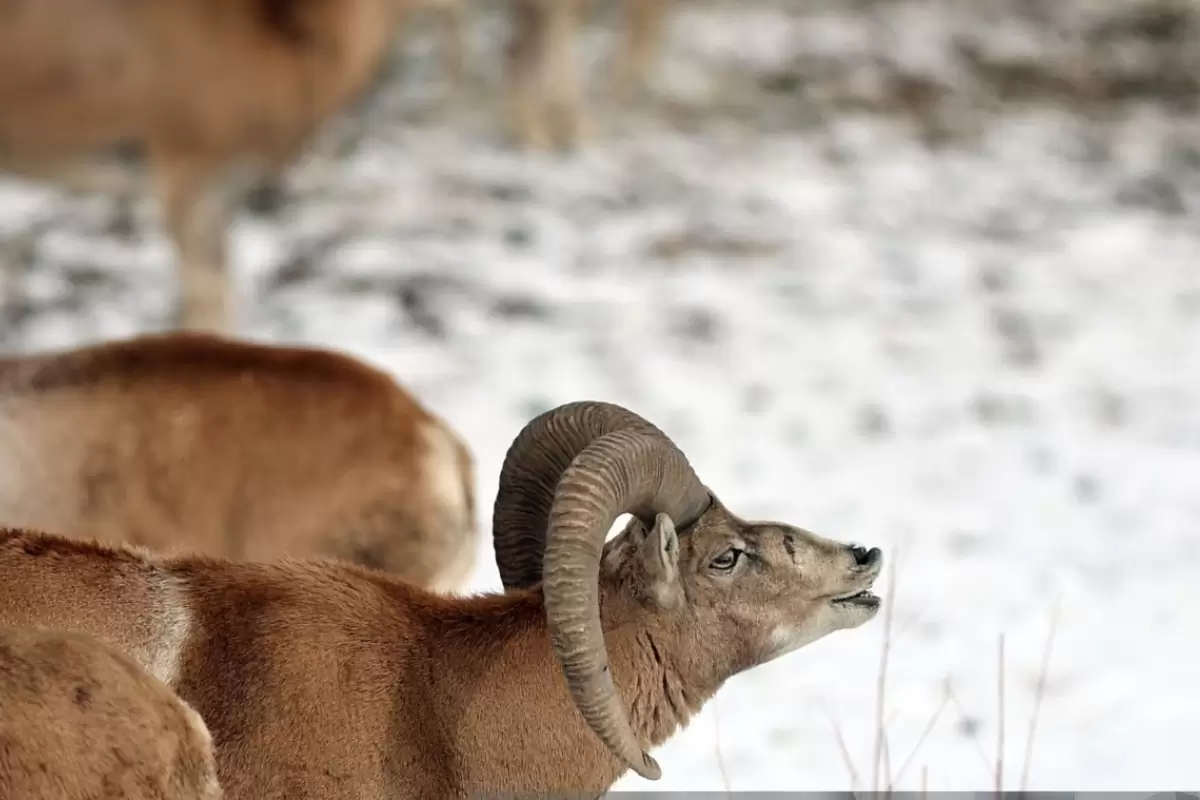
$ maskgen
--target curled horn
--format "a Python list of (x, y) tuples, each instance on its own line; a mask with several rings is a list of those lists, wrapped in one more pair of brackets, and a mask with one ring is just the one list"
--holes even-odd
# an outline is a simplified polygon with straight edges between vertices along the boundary
[(713, 499), (681, 452), (660, 429), (628, 409), (603, 402), (576, 402), (557, 407), (535, 418), (521, 431), (506, 455), (493, 514), (493, 536), (497, 563), (505, 588), (526, 588), (542, 582), (549, 632), (575, 704), (590, 727), (617, 757), (649, 780), (661, 778), (661, 767), (641, 748), (613, 682), (599, 616), (598, 575), (600, 558), (607, 533), (618, 516), (629, 512), (651, 527), (658, 513), (666, 513), (680, 529), (700, 518)]
[[(493, 511), (493, 543), (497, 566), (505, 590), (531, 587), (542, 581), (543, 561), (550, 510), (560, 478), (575, 457), (598, 438), (622, 430), (631, 430), (667, 439), (661, 430), (639, 415), (620, 406), (604, 402), (582, 401), (562, 405), (537, 416), (522, 429), (508, 450), (501, 470), (497, 495)], [(687, 508), (673, 519), (680, 528), (686, 526), (707, 507), (707, 493), (695, 488)], [(654, 522), (651, 518), (641, 520), (649, 526)]]
[(592, 729), (611, 751), (646, 779), (657, 780), (662, 772), (655, 760), (644, 752), (628, 721), (627, 713), (613, 682), (601, 625), (598, 597), (598, 570), (606, 534), (617, 517), (627, 512), (652, 521), (660, 511), (675, 519), (695, 519), (710, 504), (710, 497), (681, 451), (665, 436), (625, 429), (597, 438), (575, 458), (562, 476), (551, 508), (543, 590), (548, 626), (554, 646), (576, 706)]

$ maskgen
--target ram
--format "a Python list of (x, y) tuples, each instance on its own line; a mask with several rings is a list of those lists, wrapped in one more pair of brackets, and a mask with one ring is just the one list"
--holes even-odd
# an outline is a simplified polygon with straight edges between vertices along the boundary
[(0, 172), (56, 183), (71, 189), (134, 196), (148, 180), (161, 204), (166, 228), (177, 251), (180, 288), (179, 323), (186, 329), (221, 331), (230, 329), (235, 315), (231, 295), (226, 235), (234, 205), (293, 161), (321, 127), (377, 79), (395, 32), (411, 12), (428, 5), (442, 9), (455, 24), (448, 52), (460, 61), (465, 44), (461, 0), (158, 0), (154, 2), (103, 0), (3, 0), (0, 4)]
[(389, 571), (406, 581), (438, 591), (457, 589), (470, 575), (481, 540), (475, 519), (473, 458), (461, 439), (389, 376), (350, 357), (326, 350), (260, 344), (200, 333), (178, 332), (116, 340), (72, 350), (18, 356), (0, 364), (0, 523), (164, 551), (175, 550), (246, 560), (315, 556), (339, 558)]
[(221, 795), (211, 737), (201, 717), (170, 689), (126, 655), (88, 635), (10, 627), (0, 630), (0, 797), (16, 800), (90, 800), (119, 797), (128, 800), (220, 800)]
[[(213, 733), (223, 789), (235, 800), (313, 800), (336, 797), (451, 798), (506, 792), (583, 791), (597, 797), (629, 768), (652, 780), (662, 775), (649, 751), (682, 727), (730, 678), (836, 631), (860, 626), (877, 614), (881, 600), (869, 590), (883, 566), (880, 550), (840, 544), (783, 523), (746, 521), (735, 515), (698, 479), (686, 458), (661, 430), (631, 411), (605, 403), (569, 403), (535, 418), (519, 433), (504, 461), (493, 517), (495, 555), (506, 593), (465, 597), (435, 595), (358, 566), (328, 562), (237, 563), (198, 557), (167, 558), (13, 529), (0, 534), (0, 624), (42, 624), (93, 632), (147, 664), (202, 714)], [(617, 538), (604, 542), (611, 525), (626, 511), (633, 516)]]

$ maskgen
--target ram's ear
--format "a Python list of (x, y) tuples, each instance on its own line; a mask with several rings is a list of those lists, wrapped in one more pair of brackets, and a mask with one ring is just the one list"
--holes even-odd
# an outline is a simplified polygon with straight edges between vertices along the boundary
[(683, 594), (679, 579), (679, 568), (680, 546), (678, 537), (673, 521), (666, 513), (658, 513), (653, 526), (640, 544), (639, 553), (645, 579), (647, 592), (663, 608), (673, 608), (682, 600)]
[(624, 565), (636, 564), (636, 559), (641, 551), (642, 545), (649, 533), (647, 527), (635, 516), (631, 515), (627, 523), (618, 535), (606, 541), (602, 551), (602, 567), (607, 571), (614, 573), (624, 572)]

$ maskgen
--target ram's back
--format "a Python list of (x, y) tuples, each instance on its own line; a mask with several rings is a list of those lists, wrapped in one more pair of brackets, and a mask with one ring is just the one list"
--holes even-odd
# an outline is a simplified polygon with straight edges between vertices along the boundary
[[(206, 720), (218, 745), (222, 784), (229, 796), (281, 800), (296, 797), (387, 796), (396, 782), (418, 781), (444, 759), (446, 734), (431, 702), (432, 666), (419, 613), (425, 593), (350, 565), (317, 561), (248, 564), (179, 560), (171, 568), (188, 586), (195, 635), (176, 688)], [(425, 796), (448, 796), (435, 791)], [(226, 741), (237, 745), (220, 749)]]

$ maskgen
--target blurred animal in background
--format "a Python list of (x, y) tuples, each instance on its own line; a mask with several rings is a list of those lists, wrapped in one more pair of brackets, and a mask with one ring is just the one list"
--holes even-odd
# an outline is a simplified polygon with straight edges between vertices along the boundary
[[(515, 137), (526, 146), (537, 149), (572, 148), (586, 134), (590, 124), (583, 108), (583, 82), (579, 68), (577, 47), (583, 25), (590, 12), (598, 6), (597, 0), (510, 0), (513, 30), (507, 53), (511, 121)], [(619, 0), (623, 19), (620, 43), (614, 57), (612, 84), (617, 99), (628, 100), (632, 93), (647, 87), (650, 64), (660, 48), (665, 32), (665, 23), (676, 0)]]
[[(584, 111), (584, 82), (579, 66), (578, 40), (593, 11), (604, 4), (598, 0), (506, 0), (510, 31), (505, 52), (510, 134), (515, 142), (532, 150), (573, 149), (587, 132), (589, 115)], [(677, 0), (616, 0), (622, 19), (611, 75), (613, 94), (620, 101), (628, 101), (635, 93), (647, 90), (651, 66), (664, 38), (666, 22)], [(461, 87), (465, 80), (469, 58), (467, 50), (468, 2), (479, 6), (482, 0), (426, 0), (426, 4), (442, 13), (449, 43), (443, 68), (452, 80), (452, 86)], [(284, 203), (282, 192), (275, 184), (262, 183), (251, 196), (256, 211), (272, 213)]]
[[(396, 31), (418, 10), (436, 11), (446, 23), (445, 68), (456, 86), (465, 77), (470, 0), (180, 0), (152, 3), (92, 2), (88, 0), (9, 0), (0, 11), (0, 173), (48, 182), (72, 191), (105, 193), (129, 201), (149, 190), (155, 195), (176, 254), (179, 292), (175, 326), (190, 330), (226, 333), (237, 326), (228, 252), (228, 230), (238, 204), (270, 212), (284, 202), (278, 181), (324, 125), (379, 80)], [(591, 0), (507, 0), (512, 27), (507, 48), (507, 78), (514, 137), (527, 147), (568, 148), (577, 143), (585, 126), (576, 42)], [(623, 92), (643, 81), (671, 0), (621, 0), (626, 19), (624, 41), (617, 58), (616, 82)], [(0, 288), (6, 302), (15, 287), (9, 274)]]
[(227, 232), (234, 206), (257, 185), (276, 176), (299, 155), (318, 129), (376, 80), (396, 32), (411, 12), (429, 5), (451, 19), (448, 65), (458, 75), (465, 55), (464, 0), (172, 0), (168, 2), (93, 2), (89, 0), (11, 0), (0, 5), (0, 171), (21, 177), (52, 182), (64, 188), (128, 196), (141, 193), (148, 181), (161, 204), (165, 225), (177, 251), (180, 288), (178, 325), (187, 329), (218, 332), (232, 327), (235, 317), (228, 271)]
[(138, 337), (53, 353), (31, 354), (0, 361), (0, 524), (27, 526), (110, 542), (241, 559), (271, 560), (283, 557), (334, 557), (390, 572), (407, 581), (434, 590), (459, 589), (474, 567), (479, 537), (475, 515), (473, 458), (461, 439), (385, 373), (333, 351), (242, 342), (207, 334), (182, 332)]
[(92, 637), (81, 634), (29, 628), (3, 628), (0, 637), (0, 796), (9, 800), (94, 800), (119, 797), (128, 800), (218, 800), (222, 799), (210, 732), (198, 713), (128, 655)]

